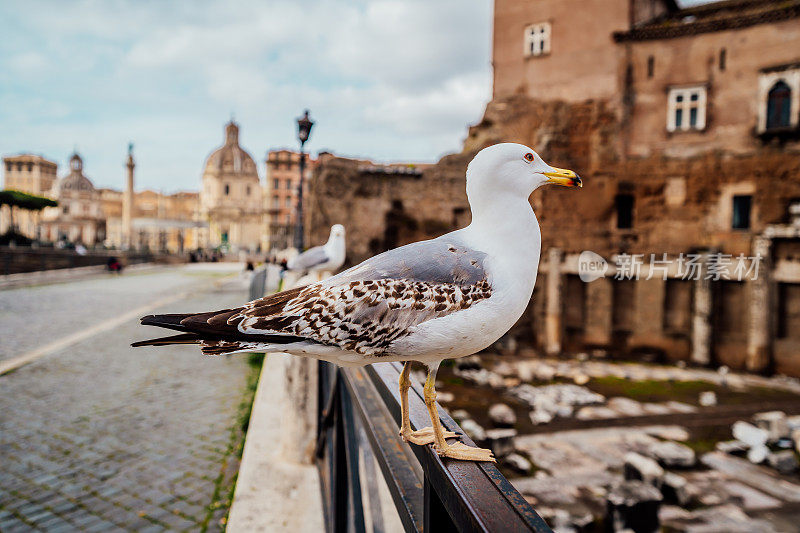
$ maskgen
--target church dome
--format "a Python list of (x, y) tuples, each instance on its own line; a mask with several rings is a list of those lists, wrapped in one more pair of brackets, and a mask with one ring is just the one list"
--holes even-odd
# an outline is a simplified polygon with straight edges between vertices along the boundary
[(238, 137), (239, 131), (239, 127), (234, 121), (230, 121), (225, 128), (225, 144), (210, 154), (206, 162), (205, 168), (205, 172), (233, 174), (245, 177), (257, 176), (257, 168), (252, 156), (240, 147)]
[(79, 191), (90, 192), (95, 190), (92, 183), (83, 173), (83, 165), (81, 157), (75, 152), (70, 159), (70, 173), (56, 182), (55, 187), (55, 191)]

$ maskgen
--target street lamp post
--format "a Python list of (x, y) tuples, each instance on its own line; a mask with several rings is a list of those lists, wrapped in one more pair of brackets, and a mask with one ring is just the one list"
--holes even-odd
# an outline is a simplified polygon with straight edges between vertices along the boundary
[(299, 166), (300, 176), (297, 194), (297, 204), (295, 226), (294, 244), (298, 251), (302, 252), (304, 248), (303, 206), (303, 188), (305, 168), (305, 159), (304, 144), (308, 139), (314, 123), (309, 117), (309, 111), (305, 110), (304, 115), (297, 119), (298, 133), (298, 139), (300, 143), (300, 153)]

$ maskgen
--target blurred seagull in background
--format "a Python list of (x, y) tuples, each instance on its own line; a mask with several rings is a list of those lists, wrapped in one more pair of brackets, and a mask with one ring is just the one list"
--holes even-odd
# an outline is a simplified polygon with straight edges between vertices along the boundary
[[(528, 198), (535, 189), (548, 183), (580, 188), (583, 182), (574, 172), (549, 166), (532, 149), (520, 144), (502, 143), (481, 150), (467, 167), (466, 190), (472, 213), (471, 225), (431, 240), (414, 243), (377, 255), (331, 278), (252, 301), (239, 308), (196, 314), (151, 315), (143, 318), (141, 323), (181, 331), (179, 335), (139, 342), (133, 346), (199, 343), (204, 354), (215, 355), (239, 352), (282, 352), (321, 359), (340, 365), (355, 366), (387, 361), (405, 361), (400, 380), (402, 422), (400, 432), (403, 440), (420, 445), (433, 443), (440, 456), (476, 461), (495, 461), (491, 451), (468, 446), (461, 442), (448, 443), (446, 439), (457, 436), (443, 429), (436, 408), (435, 377), (441, 360), (471, 355), (495, 343), (520, 318), (530, 301), (537, 274), (541, 245), (540, 229)], [(411, 361), (419, 361), (429, 368), (423, 395), (433, 426), (412, 431), (408, 403)]]
[(340, 224), (334, 224), (331, 228), (328, 241), (324, 245), (313, 247), (301, 253), (289, 261), (287, 265), (288, 270), (306, 272), (318, 276), (325, 272), (336, 272), (344, 263), (346, 254), (345, 233), (345, 228)]

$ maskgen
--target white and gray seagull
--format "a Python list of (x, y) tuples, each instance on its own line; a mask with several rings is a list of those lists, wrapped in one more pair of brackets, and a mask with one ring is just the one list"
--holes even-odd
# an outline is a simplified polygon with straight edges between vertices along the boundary
[(331, 227), (328, 241), (324, 245), (313, 247), (300, 254), (288, 261), (287, 268), (294, 271), (308, 272), (312, 274), (318, 275), (323, 272), (334, 272), (340, 268), (344, 263), (346, 254), (345, 235), (345, 228), (340, 224), (335, 224)]
[[(134, 346), (200, 343), (203, 354), (214, 355), (241, 352), (282, 352), (325, 360), (339, 365), (356, 366), (385, 361), (405, 361), (400, 380), (402, 421), (400, 434), (405, 441), (420, 445), (433, 443), (439, 455), (463, 460), (494, 461), (491, 451), (445, 441), (455, 434), (443, 430), (436, 408), (435, 377), (441, 360), (468, 356), (489, 346), (509, 330), (526, 309), (535, 284), (541, 247), (540, 229), (528, 198), (535, 189), (549, 183), (581, 188), (581, 179), (572, 171), (549, 166), (532, 149), (520, 144), (502, 143), (481, 150), (467, 167), (466, 188), (473, 221), (466, 227), (431, 240), (413, 243), (378, 255), (331, 278), (252, 301), (239, 308), (203, 313), (153, 315), (142, 318), (141, 323), (181, 331), (180, 335), (138, 342)], [(429, 368), (423, 394), (433, 426), (411, 431), (408, 404), (410, 362), (419, 361)]]

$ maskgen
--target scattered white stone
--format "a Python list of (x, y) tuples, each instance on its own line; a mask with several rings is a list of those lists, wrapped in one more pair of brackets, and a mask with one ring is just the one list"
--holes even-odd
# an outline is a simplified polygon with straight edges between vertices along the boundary
[(456, 410), (451, 413), (451, 417), (457, 420), (462, 420), (469, 419), (471, 415), (465, 410), (463, 409), (460, 409)]
[(736, 421), (732, 427), (732, 433), (734, 438), (742, 442), (751, 447), (755, 447), (764, 446), (768, 439), (768, 433), (764, 430), (746, 422), (742, 421)]
[(518, 362), (516, 365), (517, 370), (517, 374), (519, 378), (522, 382), (528, 382), (532, 380), (534, 376), (534, 370), (536, 363), (532, 362)]
[(683, 413), (693, 413), (697, 411), (697, 407), (682, 402), (674, 401), (668, 401), (665, 405), (674, 412)]
[(800, 428), (793, 430), (792, 435), (791, 437), (794, 443), (795, 449), (799, 454), (800, 452)]
[(467, 418), (460, 423), (460, 426), (469, 437), (474, 441), (478, 442), (485, 441), (487, 437), (484, 428), (472, 419)]
[(497, 457), (503, 457), (513, 452), (514, 450), (514, 438), (517, 434), (516, 430), (512, 428), (503, 428), (501, 429), (494, 429), (486, 430), (486, 436), (489, 446)]
[(660, 441), (651, 445), (648, 450), (649, 454), (657, 460), (662, 465), (669, 468), (675, 467), (682, 468), (688, 468), (694, 466), (696, 459), (695, 452), (689, 446), (672, 441)]
[(511, 453), (506, 456), (504, 460), (506, 464), (507, 464), (519, 472), (524, 473), (529, 472), (532, 466), (531, 462), (527, 459), (521, 455), (517, 453)]
[(497, 426), (514, 426), (517, 421), (517, 417), (513, 409), (507, 405), (502, 403), (496, 403), (491, 406), (488, 411), (488, 415), (491, 421)]
[(579, 409), (576, 414), (575, 417), (580, 420), (593, 420), (613, 418), (619, 417), (619, 413), (616, 411), (607, 407), (597, 406), (587, 406)]
[(608, 400), (607, 407), (619, 413), (620, 415), (633, 417), (636, 416), (640, 416), (644, 414), (644, 410), (641, 403), (632, 399), (624, 397), (616, 397)]
[(781, 438), (789, 436), (789, 429), (786, 418), (786, 414), (782, 411), (769, 411), (755, 414), (753, 418), (755, 425), (767, 432), (769, 441), (775, 441)]
[(687, 481), (684, 477), (667, 471), (664, 475), (661, 490), (666, 500), (674, 502), (681, 506), (685, 506), (689, 502), (690, 498)]
[(764, 444), (751, 447), (747, 454), (747, 459), (751, 462), (755, 464), (760, 464), (766, 460), (770, 453), (769, 448)]
[(767, 458), (768, 464), (782, 474), (793, 474), (798, 468), (798, 462), (793, 451), (791, 450), (784, 450), (778, 452), (770, 453)]
[(507, 362), (501, 361), (493, 366), (492, 371), (503, 377), (512, 377), (517, 375), (515, 368)]
[(651, 403), (642, 403), (642, 408), (645, 414), (660, 415), (668, 414), (672, 412), (670, 408), (663, 404), (659, 403)]
[(714, 391), (705, 391), (700, 393), (699, 398), (699, 405), (706, 407), (713, 406), (717, 405), (717, 397)]
[(447, 403), (452, 402), (455, 398), (454, 394), (450, 392), (446, 391), (438, 391), (436, 395), (437, 401), (441, 403)]
[(529, 414), (530, 420), (534, 425), (545, 424), (549, 423), (553, 418), (552, 414), (544, 410), (538, 409), (533, 409)]
[(573, 379), (574, 383), (578, 385), (584, 385), (589, 382), (590, 378), (590, 377), (585, 374), (581, 373), (577, 374), (573, 377)]
[(625, 454), (623, 472), (626, 480), (639, 480), (660, 489), (662, 485), (665, 472), (663, 468), (654, 460), (650, 458), (634, 452), (629, 452)]
[(723, 441), (717, 442), (715, 446), (716, 450), (724, 453), (735, 454), (743, 454), (747, 451), (748, 447), (746, 444), (738, 440), (732, 440), (728, 441)]
[(793, 432), (796, 430), (800, 429), (800, 415), (796, 415), (794, 416), (790, 416), (786, 418), (787, 425), (790, 431)]
[(476, 369), (469, 368), (463, 369), (457, 367), (453, 370), (455, 375), (464, 379), (469, 380), (478, 385), (488, 385), (494, 388), (504, 388), (504, 379), (499, 375), (484, 368)]
[(666, 440), (681, 441), (686, 441), (691, 437), (685, 428), (679, 426), (669, 425), (667, 426), (657, 425), (655, 426), (646, 426), (641, 428), (646, 434), (655, 437)]
[(556, 374), (555, 370), (551, 365), (544, 364), (537, 367), (535, 371), (535, 377), (538, 381), (542, 381), (547, 382), (553, 380)]

